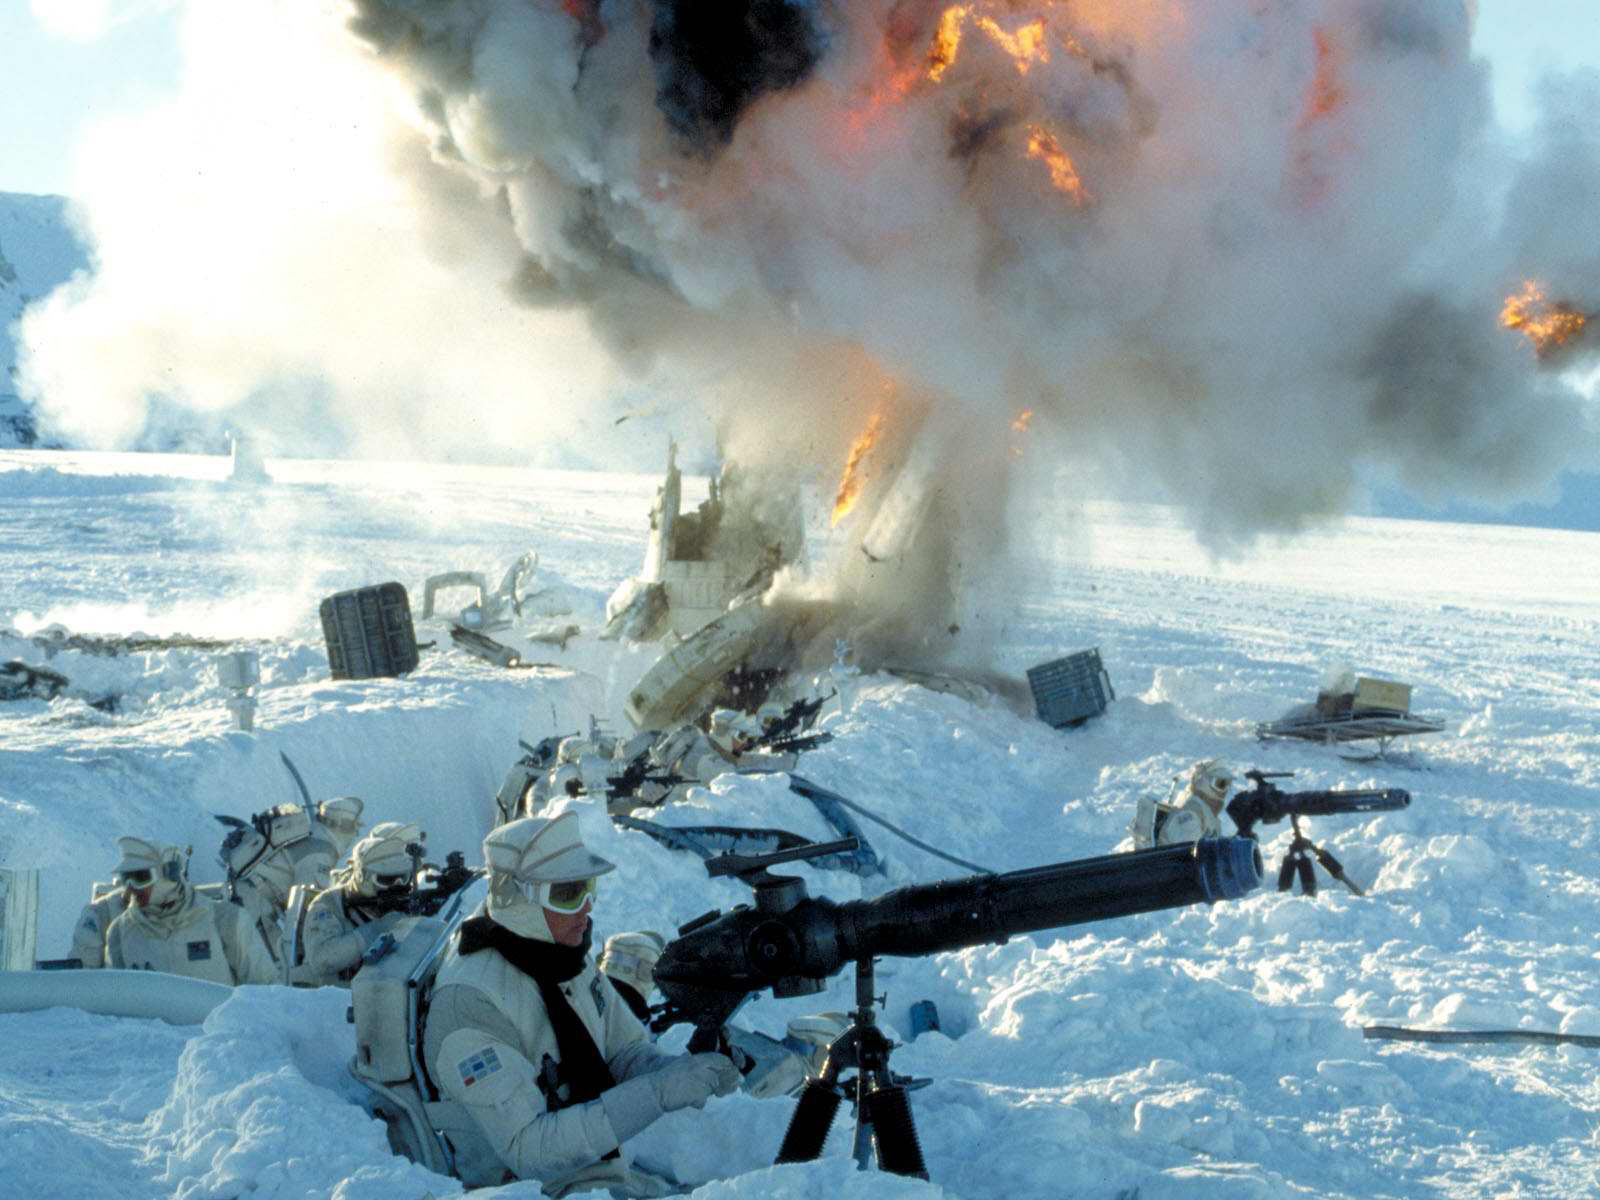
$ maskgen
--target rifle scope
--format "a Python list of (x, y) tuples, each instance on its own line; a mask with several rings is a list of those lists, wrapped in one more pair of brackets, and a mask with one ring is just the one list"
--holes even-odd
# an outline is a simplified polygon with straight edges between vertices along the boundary
[(770, 986), (777, 997), (812, 994), (847, 963), (879, 956), (917, 957), (987, 943), (1002, 943), (1013, 935), (1244, 896), (1259, 885), (1263, 870), (1257, 843), (1247, 838), (1221, 838), (901, 888), (872, 899), (841, 903), (806, 896), (800, 879), (776, 876), (755, 879), (756, 907), (740, 906), (727, 914), (711, 913), (683, 927), (657, 963), (654, 979), (669, 1002), (658, 1029), (679, 1020), (719, 1024), (744, 995)]

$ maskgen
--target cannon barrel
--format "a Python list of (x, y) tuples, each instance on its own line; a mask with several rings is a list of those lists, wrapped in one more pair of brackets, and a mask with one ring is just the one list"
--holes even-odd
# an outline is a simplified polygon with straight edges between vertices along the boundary
[(799, 879), (771, 876), (756, 885), (757, 905), (710, 914), (684, 927), (656, 964), (655, 979), (668, 1003), (655, 1028), (690, 1019), (703, 1028), (721, 1025), (748, 993), (771, 987), (780, 998), (820, 991), (824, 981), (851, 962), (878, 956), (916, 957), (1004, 940), (1014, 935), (1243, 896), (1259, 885), (1263, 870), (1256, 842), (1243, 838), (1224, 838), (1080, 860), (1000, 874), (980, 874), (949, 881), (903, 887), (872, 899), (839, 903), (805, 896)]
[(1226, 810), (1241, 836), (1251, 836), (1255, 823), (1273, 824), (1289, 816), (1324, 816), (1400, 810), (1408, 807), (1411, 799), (1408, 791), (1399, 788), (1352, 790), (1320, 790), (1285, 792), (1266, 782), (1233, 797)]

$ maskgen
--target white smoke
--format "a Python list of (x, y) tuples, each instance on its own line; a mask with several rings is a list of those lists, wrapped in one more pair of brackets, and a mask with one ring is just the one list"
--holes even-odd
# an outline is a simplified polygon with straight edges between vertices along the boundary
[(514, 299), (507, 280), (517, 250), (509, 227), (483, 220), (480, 195), (469, 180), (434, 170), (414, 129), (399, 119), (394, 86), (362, 60), (338, 22), (291, 4), (192, 5), (183, 20), (186, 79), (176, 102), (142, 116), (103, 123), (82, 155), (80, 210), (95, 257), (92, 272), (27, 311), (21, 383), (52, 428), (81, 445), (133, 444), (173, 407), (253, 431), (269, 453), (353, 452), (394, 457), (528, 458), (540, 439), (573, 435), (614, 375), (575, 309), (531, 310)]
[[(105, 138), (87, 204), (101, 259), (94, 279), (30, 318), (28, 384), (65, 431), (131, 437), (151, 392), (300, 429), (316, 420), (372, 451), (412, 438), (465, 454), (483, 433), (525, 448), (606, 427), (610, 363), (705, 406), (733, 455), (832, 486), (849, 445), (890, 390), (914, 393), (959, 431), (939, 490), (963, 527), (939, 538), (943, 561), (982, 561), (1001, 547), (1009, 494), (1034, 485), (1045, 519), (1062, 468), (1165, 489), (1217, 549), (1346, 511), (1368, 475), (1389, 476), (1430, 496), (1502, 501), (1541, 485), (1595, 436), (1580, 395), (1498, 319), (1504, 299), (1530, 277), (1585, 311), (1600, 310), (1600, 130), (1592, 120), (1600, 82), (1577, 76), (1546, 93), (1546, 120), (1521, 144), (1499, 137), (1464, 0), (1040, 0), (675, 3), (670, 0), (355, 0), (353, 34), (289, 5), (257, 0), (188, 10), (189, 85), (179, 106)], [(401, 81), (413, 123), (398, 122), (383, 83)], [(1014, 456), (1019, 411), (1036, 413)]]

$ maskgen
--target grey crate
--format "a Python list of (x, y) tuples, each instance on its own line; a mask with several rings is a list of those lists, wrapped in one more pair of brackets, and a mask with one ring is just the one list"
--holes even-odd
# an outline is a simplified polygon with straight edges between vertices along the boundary
[(1097, 648), (1077, 653), (1030, 668), (1026, 673), (1039, 719), (1057, 728), (1078, 724), (1104, 712), (1114, 693)]
[(419, 655), (407, 593), (401, 583), (391, 582), (338, 593), (323, 600), (319, 609), (333, 679), (358, 679), (406, 675), (418, 665)]

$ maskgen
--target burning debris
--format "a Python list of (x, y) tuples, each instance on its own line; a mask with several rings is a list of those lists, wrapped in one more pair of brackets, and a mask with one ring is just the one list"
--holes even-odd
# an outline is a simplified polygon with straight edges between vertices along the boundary
[(1507, 298), (1500, 317), (1501, 324), (1504, 328), (1522, 333), (1532, 344), (1537, 358), (1542, 362), (1547, 362), (1578, 342), (1583, 337), (1597, 314), (1583, 312), (1570, 302), (1549, 300), (1543, 288), (1536, 281), (1526, 281), (1521, 290)]
[(650, 511), (650, 536), (641, 573), (621, 583), (608, 601), (602, 638), (624, 637), (634, 641), (652, 641), (671, 634), (682, 640), (726, 613), (733, 602), (763, 595), (781, 568), (804, 560), (804, 534), (796, 495), (763, 491), (735, 467), (726, 467), (709, 483), (709, 496), (694, 512), (682, 513), (682, 477), (676, 461), (677, 444), (670, 443), (665, 477)]

